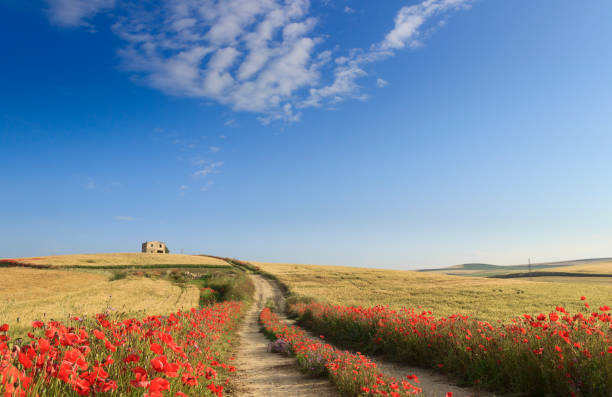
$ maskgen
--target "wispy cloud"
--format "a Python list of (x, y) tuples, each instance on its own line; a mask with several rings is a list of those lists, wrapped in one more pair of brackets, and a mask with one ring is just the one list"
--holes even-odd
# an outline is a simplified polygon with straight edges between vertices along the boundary
[(115, 216), (114, 219), (120, 221), (134, 221), (135, 219), (134, 217), (130, 216)]
[(211, 146), (210, 145), (209, 150), (211, 153), (216, 153), (220, 151), (222, 149), (219, 147), (215, 146)]
[(395, 17), (395, 27), (386, 36), (384, 40), (380, 44), (380, 49), (400, 49), (406, 46), (414, 47), (420, 45), (421, 29), (431, 18), (453, 9), (459, 9), (469, 7), (470, 1), (466, 0), (426, 0), (419, 4), (415, 5), (402, 7)]
[(382, 88), (388, 85), (388, 82), (385, 80), (381, 78), (378, 78), (376, 82), (377, 87)]
[[(320, 21), (311, 15), (310, 0), (162, 0), (154, 6), (133, 0), (123, 0), (116, 3), (122, 10), (111, 29), (125, 42), (119, 52), (123, 67), (135, 80), (171, 95), (206, 99), (229, 106), (233, 110), (260, 113), (259, 120), (265, 124), (278, 120), (290, 122), (299, 120), (301, 109), (308, 107), (333, 106), (349, 98), (363, 100), (367, 98), (358, 82), (368, 75), (367, 65), (393, 57), (398, 50), (421, 46), (426, 33), (439, 26), (449, 12), (467, 7), (472, 0), (424, 0), (420, 3), (403, 7), (396, 14), (393, 28), (368, 48), (332, 51), (321, 49), (326, 37), (316, 31)], [(47, 0), (51, 6), (50, 13), (52, 20), (65, 26), (78, 26), (99, 12), (115, 7), (115, 0)], [(343, 12), (352, 13), (353, 9), (346, 5)], [(229, 120), (224, 125), (231, 126), (235, 121)]]
[[(363, 99), (361, 92), (361, 87), (357, 84), (357, 80), (368, 75), (364, 68), (369, 64), (393, 57), (397, 51), (407, 46), (415, 47), (421, 44), (422, 30), (433, 23), (436, 17), (443, 17), (446, 12), (470, 7), (471, 0), (426, 0), (418, 4), (402, 7), (396, 15), (394, 28), (386, 34), (383, 40), (374, 44), (367, 50), (354, 49), (348, 56), (335, 58), (334, 78), (331, 84), (318, 88), (311, 89), (309, 97), (300, 104), (301, 107), (333, 105), (348, 98)], [(380, 88), (380, 78), (376, 82)], [(440, 26), (439, 22), (433, 26)]]
[(87, 20), (99, 13), (105, 10), (112, 9), (115, 5), (115, 0), (46, 0), (49, 7), (48, 11), (50, 20), (55, 24), (66, 27), (89, 26)]
[(201, 170), (197, 171), (192, 175), (195, 177), (205, 177), (214, 172), (217, 168), (221, 167), (225, 163), (221, 162), (214, 162), (207, 165), (203, 168)]

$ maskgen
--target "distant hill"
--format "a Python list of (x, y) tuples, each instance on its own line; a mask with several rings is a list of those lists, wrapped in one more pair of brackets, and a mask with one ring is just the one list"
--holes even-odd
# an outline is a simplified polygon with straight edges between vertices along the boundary
[[(612, 258), (593, 258), (591, 259), (584, 259), (552, 262), (536, 263), (531, 265), (531, 271), (544, 272), (555, 272), (589, 274), (587, 273), (608, 274), (612, 274)], [(417, 270), (420, 272), (428, 272), (451, 275), (478, 277), (487, 277), (505, 275), (516, 273), (525, 273), (529, 271), (529, 265), (527, 264), (504, 266), (480, 263), (468, 263), (466, 264), (456, 265), (442, 268)]]

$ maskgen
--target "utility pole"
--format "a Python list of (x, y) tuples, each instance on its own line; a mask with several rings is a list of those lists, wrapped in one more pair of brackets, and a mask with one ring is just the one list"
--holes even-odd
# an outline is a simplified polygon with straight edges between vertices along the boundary
[(531, 278), (531, 261), (529, 257), (528, 259), (528, 269), (529, 275)]

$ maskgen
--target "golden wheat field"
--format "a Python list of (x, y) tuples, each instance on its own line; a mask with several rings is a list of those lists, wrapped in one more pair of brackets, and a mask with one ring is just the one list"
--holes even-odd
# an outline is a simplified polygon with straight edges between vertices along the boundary
[(39, 257), (19, 258), (17, 260), (29, 263), (61, 267), (74, 266), (90, 266), (94, 267), (105, 266), (126, 266), (177, 265), (227, 265), (227, 262), (213, 257), (175, 254), (124, 253), (109, 253), (105, 254), (79, 254)]
[(555, 305), (563, 305), (569, 310), (579, 310), (583, 307), (580, 297), (585, 294), (593, 307), (610, 303), (612, 299), (612, 283), (601, 279), (591, 283), (587, 283), (580, 279), (559, 281), (516, 279), (496, 279), (455, 276), (407, 271), (388, 270), (326, 266), (268, 263), (252, 262), (267, 272), (274, 274), (296, 294), (314, 298), (320, 301), (333, 304), (369, 306), (378, 305), (388, 305), (393, 308), (421, 306), (443, 317), (455, 313), (467, 314), (486, 321), (508, 320), (513, 317), (525, 313), (547, 313), (555, 309)]
[(581, 273), (591, 273), (608, 274), (612, 274), (612, 260), (607, 262), (601, 262), (585, 264), (581, 264), (568, 266), (562, 266), (562, 267), (546, 269), (546, 271), (572, 272)]
[(194, 287), (180, 287), (165, 280), (159, 280), (142, 277), (109, 281), (110, 274), (102, 272), (21, 268), (0, 268), (0, 323), (8, 323), (15, 334), (22, 334), (31, 329), (30, 324), (35, 320), (65, 320), (70, 316), (89, 316), (109, 310), (114, 313), (124, 312), (129, 315), (142, 314), (160, 314), (173, 312), (181, 308), (198, 307), (199, 291)]

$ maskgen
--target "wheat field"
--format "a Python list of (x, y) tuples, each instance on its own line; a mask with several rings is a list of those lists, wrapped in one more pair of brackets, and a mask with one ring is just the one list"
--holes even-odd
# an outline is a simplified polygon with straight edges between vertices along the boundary
[(406, 271), (327, 266), (269, 263), (252, 262), (263, 270), (276, 276), (287, 285), (294, 294), (314, 298), (319, 301), (333, 304), (365, 306), (388, 305), (393, 308), (421, 306), (437, 315), (446, 316), (457, 313), (465, 314), (487, 321), (507, 320), (521, 314), (548, 313), (558, 305), (562, 305), (572, 311), (582, 309), (584, 304), (579, 300), (582, 295), (586, 296), (594, 309), (604, 304), (610, 305), (612, 301), (612, 282), (600, 279), (591, 283), (579, 279), (558, 281), (554, 280), (496, 279), (456, 276)]
[(161, 314), (173, 312), (182, 308), (186, 309), (198, 306), (199, 292), (195, 287), (180, 287), (164, 280), (141, 277), (109, 281), (110, 273), (80, 271), (22, 268), (1, 268), (0, 273), (0, 324), (7, 323), (11, 326), (14, 334), (23, 334), (29, 330), (33, 320), (64, 320), (71, 316), (89, 316), (106, 311), (130, 315), (143, 314)]
[(125, 253), (108, 253), (106, 254), (79, 254), (39, 257), (20, 258), (16, 260), (28, 263), (58, 267), (81, 266), (103, 267), (104, 266), (136, 266), (169, 265), (229, 265), (224, 261), (213, 257), (176, 254)]
[(582, 264), (567, 266), (562, 266), (562, 267), (546, 269), (546, 271), (572, 272), (581, 273), (589, 273), (608, 274), (612, 274), (612, 261), (607, 262), (603, 262)]

